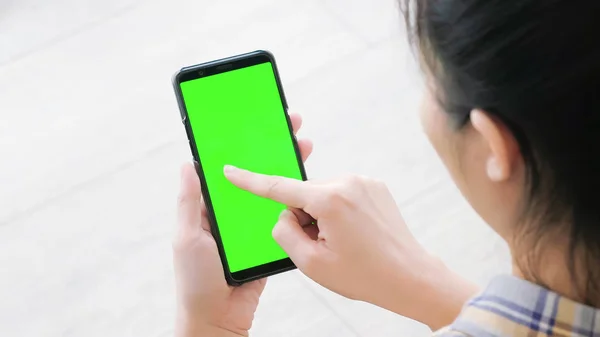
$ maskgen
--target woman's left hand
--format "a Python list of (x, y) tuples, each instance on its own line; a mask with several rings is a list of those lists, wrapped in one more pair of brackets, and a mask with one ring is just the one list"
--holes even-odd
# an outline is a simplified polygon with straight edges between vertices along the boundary
[[(220, 258), (215, 241), (211, 234), (206, 208), (202, 198), (200, 182), (193, 164), (187, 164), (182, 168), (181, 185), (178, 209), (178, 229), (173, 244), (173, 254), (178, 300), (178, 313), (176, 325), (176, 337), (197, 336), (247, 336), (253, 320), (260, 296), (266, 284), (266, 278), (236, 287), (231, 287), (226, 283)], [(299, 140), (298, 144), (304, 162), (312, 152), (312, 143), (307, 140)], [(294, 134), (300, 129), (302, 121), (299, 115), (290, 115)]]

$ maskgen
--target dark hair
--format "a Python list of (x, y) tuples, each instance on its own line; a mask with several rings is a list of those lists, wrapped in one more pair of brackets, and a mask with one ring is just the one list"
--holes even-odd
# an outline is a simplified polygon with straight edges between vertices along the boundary
[(435, 79), (439, 102), (459, 128), (468, 123), (471, 110), (483, 109), (504, 123), (516, 139), (527, 168), (528, 199), (526, 216), (529, 223), (534, 218), (535, 228), (527, 230), (536, 236), (534, 249), (528, 248), (528, 254), (536, 253), (543, 244), (540, 234), (559, 233), (570, 240), (567, 260), (570, 265), (570, 274), (586, 303), (600, 305), (600, 21), (600, 0), (402, 0), (401, 4), (412, 40), (418, 48), (424, 64)]

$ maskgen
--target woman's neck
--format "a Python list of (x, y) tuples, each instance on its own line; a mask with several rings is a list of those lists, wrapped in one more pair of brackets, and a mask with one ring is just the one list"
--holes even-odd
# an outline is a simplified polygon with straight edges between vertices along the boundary
[[(575, 270), (580, 268), (572, 268), (570, 264), (571, 260), (566, 249), (559, 249), (555, 246), (536, 253), (536, 256), (532, 258), (526, 258), (527, 254), (523, 255), (516, 254), (513, 250), (513, 274), (518, 277), (539, 285), (544, 287), (560, 295), (581, 303), (591, 302), (596, 308), (600, 304), (587, 296), (586, 291), (587, 280), (588, 276), (587, 273)], [(577, 273), (578, 277), (573, 277), (573, 272)]]

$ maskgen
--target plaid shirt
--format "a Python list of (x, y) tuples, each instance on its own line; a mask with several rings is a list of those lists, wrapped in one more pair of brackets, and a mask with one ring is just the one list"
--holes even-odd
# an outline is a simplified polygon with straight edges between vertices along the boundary
[(463, 336), (484, 337), (499, 337), (576, 336), (600, 337), (600, 310), (570, 300), (546, 289), (513, 276), (501, 276), (494, 279), (482, 293), (467, 303), (458, 318), (448, 327), (433, 334), (437, 337)]

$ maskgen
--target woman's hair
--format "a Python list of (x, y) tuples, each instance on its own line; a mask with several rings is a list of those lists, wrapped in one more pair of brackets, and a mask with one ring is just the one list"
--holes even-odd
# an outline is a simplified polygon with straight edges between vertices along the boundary
[(482, 109), (506, 125), (517, 141), (527, 169), (527, 203), (523, 215), (526, 220), (521, 234), (527, 233), (527, 249), (523, 250), (529, 264), (532, 258), (539, 259), (544, 251), (544, 235), (558, 235), (569, 240), (569, 249), (566, 257), (570, 267), (569, 271), (580, 294), (588, 304), (600, 305), (600, 20), (600, 0), (400, 0), (412, 41), (419, 51), (423, 63), (434, 80), (438, 100), (458, 129), (468, 123), (472, 109)]

